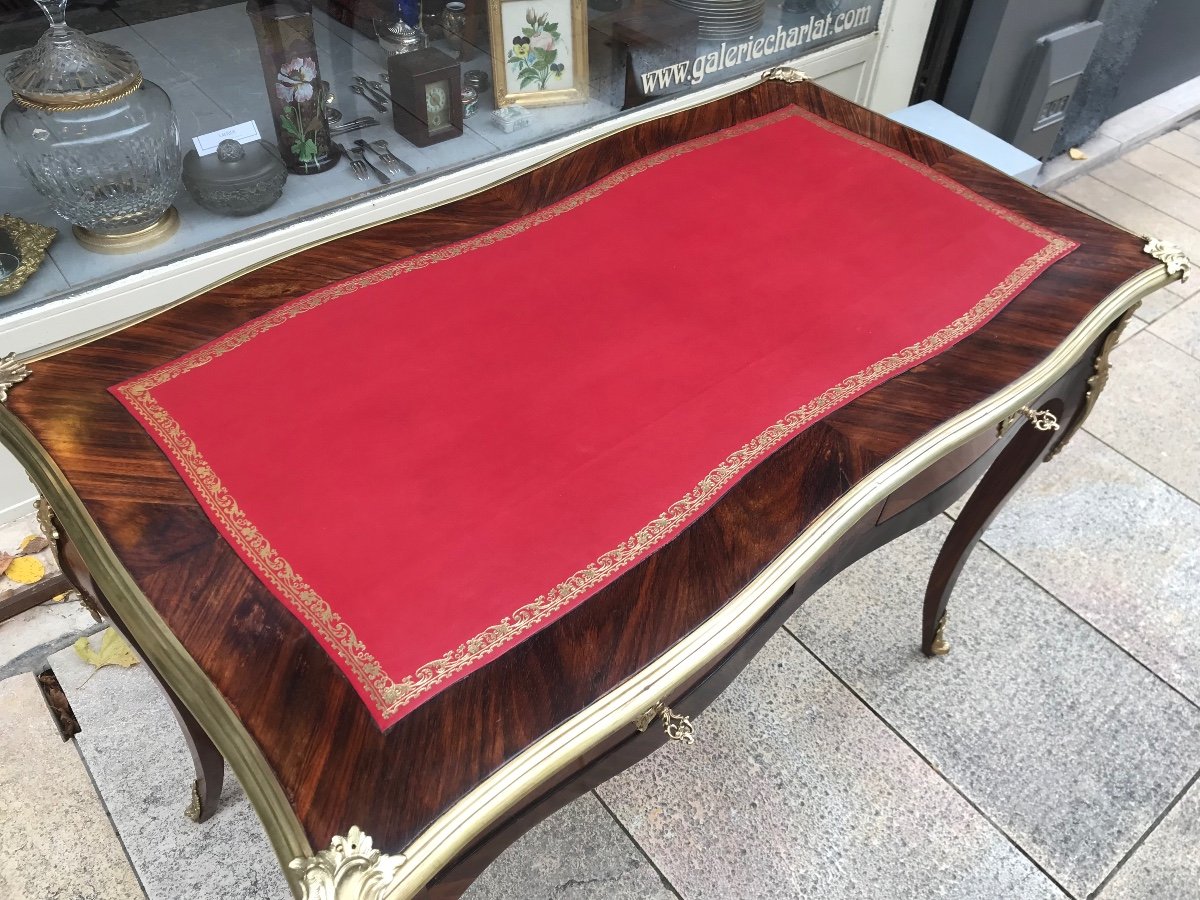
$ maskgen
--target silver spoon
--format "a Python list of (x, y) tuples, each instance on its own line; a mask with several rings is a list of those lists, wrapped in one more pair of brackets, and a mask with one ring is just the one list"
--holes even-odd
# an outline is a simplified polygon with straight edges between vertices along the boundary
[(379, 112), (383, 113), (387, 112), (387, 107), (383, 103), (376, 99), (370, 94), (360, 85), (356, 83), (350, 87), (352, 92), (362, 97)]
[(390, 102), (390, 96), (385, 86), (379, 82), (371, 82), (360, 76), (355, 75), (353, 81), (359, 86), (371, 94), (379, 101), (385, 103)]

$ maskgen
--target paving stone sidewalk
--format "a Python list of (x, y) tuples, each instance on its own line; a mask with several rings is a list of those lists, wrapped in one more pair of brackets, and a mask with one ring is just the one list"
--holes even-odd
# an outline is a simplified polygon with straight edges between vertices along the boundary
[[(1062, 454), (1035, 474), (994, 523), (968, 564), (953, 598), (952, 654), (930, 661), (916, 651), (916, 630), (925, 578), (951, 519), (946, 515), (861, 561), (809, 600), (698, 723), (696, 747), (670, 746), (553, 816), (507, 851), (468, 892), (471, 899), (719, 900), (749, 898), (1028, 900), (1200, 900), (1200, 381), (1200, 279), (1200, 273), (1146, 300), (1113, 356), (1113, 374), (1094, 415)], [(219, 816), (199, 829), (183, 818), (190, 778), (183, 743), (145, 671), (105, 669), (90, 677), (68, 648), (53, 659), (84, 728), (76, 743), (142, 879), (134, 879), (119, 842), (97, 837), (99, 864), (81, 855), (55, 856), (65, 886), (94, 864), (119, 870), (108, 893), (36, 892), (26, 868), (0, 865), (0, 897), (13, 900), (65, 897), (171, 900), (285, 900), (286, 890), (241, 792), (232, 778)], [(1175, 241), (1200, 262), (1200, 127), (1199, 123), (1183, 126), (1061, 187), (1060, 197), (1135, 231)], [(0, 853), (35, 824), (81, 809), (103, 810), (91, 780), (62, 779), (53, 795), (17, 789), (12, 767), (30, 760), (0, 754)], [(40, 719), (42, 713), (27, 696), (11, 715)]]

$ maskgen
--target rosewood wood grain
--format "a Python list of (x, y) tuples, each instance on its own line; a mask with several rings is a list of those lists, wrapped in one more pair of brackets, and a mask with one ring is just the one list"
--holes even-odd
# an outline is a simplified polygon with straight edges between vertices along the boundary
[[(386, 852), (398, 852), (450, 805), (527, 745), (640, 669), (720, 608), (845, 491), (930, 430), (997, 393), (1047, 357), (1100, 301), (1130, 277), (1153, 266), (1136, 238), (1039, 194), (959, 152), (816, 87), (770, 82), (720, 101), (627, 129), (478, 195), (325, 244), (263, 267), (120, 333), (36, 363), (31, 377), (11, 391), (8, 405), (52, 455), (151, 604), (237, 713), (271, 765), (315, 848), (357, 824)], [(366, 270), (481, 233), (545, 206), (648, 154), (793, 104), (907, 154), (994, 201), (1079, 242), (1080, 248), (1045, 271), (985, 327), (933, 359), (878, 386), (795, 437), (749, 474), (689, 528), (573, 611), (382, 731), (324, 650), (221, 539), (173, 468), (144, 431), (106, 391), (109, 386), (174, 359), (286, 301)], [(780, 224), (780, 251), (789, 256), (855, 236), (820, 234)], [(920, 518), (937, 504), (918, 502), (889, 519), (843, 558)], [(370, 509), (371, 498), (346, 498), (366, 527), (385, 527), (389, 511)], [(807, 574), (810, 584), (830, 576), (847, 561), (833, 554)], [(529, 801), (532, 810), (561, 786), (549, 784)], [(446, 875), (450, 894), (472, 868), (464, 863), (463, 877)], [(879, 508), (862, 525), (865, 536), (878, 518)]]

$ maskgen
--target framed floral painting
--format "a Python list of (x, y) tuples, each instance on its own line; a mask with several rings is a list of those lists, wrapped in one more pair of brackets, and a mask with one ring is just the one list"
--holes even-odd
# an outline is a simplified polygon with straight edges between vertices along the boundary
[(496, 101), (498, 107), (516, 103), (528, 107), (581, 102), (588, 98), (587, 19), (585, 0), (488, 0)]

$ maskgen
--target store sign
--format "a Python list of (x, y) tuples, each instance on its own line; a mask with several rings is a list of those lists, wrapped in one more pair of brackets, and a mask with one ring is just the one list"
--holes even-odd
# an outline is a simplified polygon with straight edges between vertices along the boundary
[(771, 28), (738, 42), (723, 41), (708, 52), (699, 54), (693, 59), (685, 60), (640, 74), (642, 90), (646, 96), (655, 96), (702, 84), (708, 77), (734, 70), (761, 67), (773, 60), (780, 61), (794, 58), (821, 47), (870, 33), (877, 28), (882, 0), (871, 0), (854, 5), (815, 1), (797, 0), (796, 6), (836, 7), (822, 15), (820, 9), (808, 15), (783, 13), (783, 21)]

